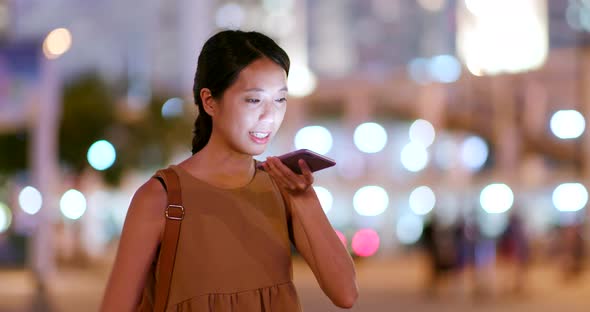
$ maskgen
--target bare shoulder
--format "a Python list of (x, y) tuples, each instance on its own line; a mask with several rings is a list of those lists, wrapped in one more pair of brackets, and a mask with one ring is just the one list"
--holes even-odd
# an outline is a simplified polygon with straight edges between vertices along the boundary
[(151, 178), (139, 187), (133, 196), (129, 209), (128, 218), (132, 217), (137, 218), (153, 220), (163, 220), (163, 215), (167, 202), (167, 194), (162, 184), (156, 178)]

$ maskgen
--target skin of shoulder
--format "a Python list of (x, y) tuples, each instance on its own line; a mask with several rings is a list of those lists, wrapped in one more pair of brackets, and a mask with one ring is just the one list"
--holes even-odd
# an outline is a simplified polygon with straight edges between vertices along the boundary
[(167, 202), (167, 194), (162, 184), (156, 178), (152, 178), (140, 186), (134, 195), (129, 210), (128, 217), (142, 218), (145, 221), (155, 220), (164, 225), (165, 222), (164, 217), (164, 212)]
[(161, 241), (165, 223), (164, 213), (167, 202), (167, 195), (166, 191), (159, 181), (152, 178), (141, 186), (135, 193), (129, 207), (123, 228), (115, 262), (105, 291), (100, 311), (133, 311), (139, 302), (146, 280), (147, 274), (156, 255), (157, 248)]

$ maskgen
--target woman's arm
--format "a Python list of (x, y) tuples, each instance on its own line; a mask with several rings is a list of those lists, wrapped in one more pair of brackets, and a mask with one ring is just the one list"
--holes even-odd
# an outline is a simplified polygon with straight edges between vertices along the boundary
[(104, 295), (100, 311), (136, 311), (146, 281), (147, 273), (154, 259), (156, 251), (161, 239), (165, 223), (164, 213), (167, 202), (167, 194), (162, 185), (155, 179), (151, 179), (140, 187), (134, 195), (127, 214), (119, 243), (117, 254)]
[(268, 161), (269, 172), (277, 182), (285, 199), (290, 214), (294, 243), (297, 249), (309, 265), (322, 289), (334, 304), (342, 308), (352, 308), (358, 296), (358, 290), (354, 265), (352, 259), (329, 222), (312, 187), (313, 177), (304, 162), (300, 162), (304, 175), (296, 175), (277, 159), (273, 158)]

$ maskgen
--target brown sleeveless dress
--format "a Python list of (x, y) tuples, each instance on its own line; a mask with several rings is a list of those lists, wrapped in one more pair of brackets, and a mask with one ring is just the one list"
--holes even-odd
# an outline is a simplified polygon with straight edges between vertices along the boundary
[[(292, 281), (291, 244), (289, 232), (289, 220), (284, 202), (277, 185), (266, 172), (258, 169), (249, 184), (243, 187), (232, 189), (219, 188), (197, 178), (178, 166), (170, 166), (179, 176), (185, 216), (182, 222), (168, 304), (166, 311), (217, 312), (256, 312), (261, 311), (300, 312), (301, 308), (296, 290)], [(156, 260), (150, 272), (144, 296), (153, 303), (155, 278), (160, 263)]]

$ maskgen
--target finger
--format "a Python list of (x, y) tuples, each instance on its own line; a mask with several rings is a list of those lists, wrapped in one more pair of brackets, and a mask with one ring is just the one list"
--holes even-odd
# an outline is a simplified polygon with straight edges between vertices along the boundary
[(314, 179), (313, 174), (310, 168), (307, 164), (303, 159), (299, 159), (299, 161), (298, 162), (305, 180), (308, 184), (313, 184)]
[(295, 173), (288, 167), (284, 164), (283, 164), (281, 160), (275, 157), (271, 161), (284, 177), (294, 183), (298, 183), (301, 179), (299, 175)]
[[(283, 170), (280, 169), (278, 164), (276, 162), (280, 162), (281, 161), (277, 159), (273, 159), (273, 157), (268, 157), (267, 160), (268, 165), (272, 173), (272, 176), (278, 181), (279, 181), (289, 189), (294, 189), (296, 186), (285, 174)], [(285, 165), (281, 163), (281, 165), (283, 165), (284, 166)]]

